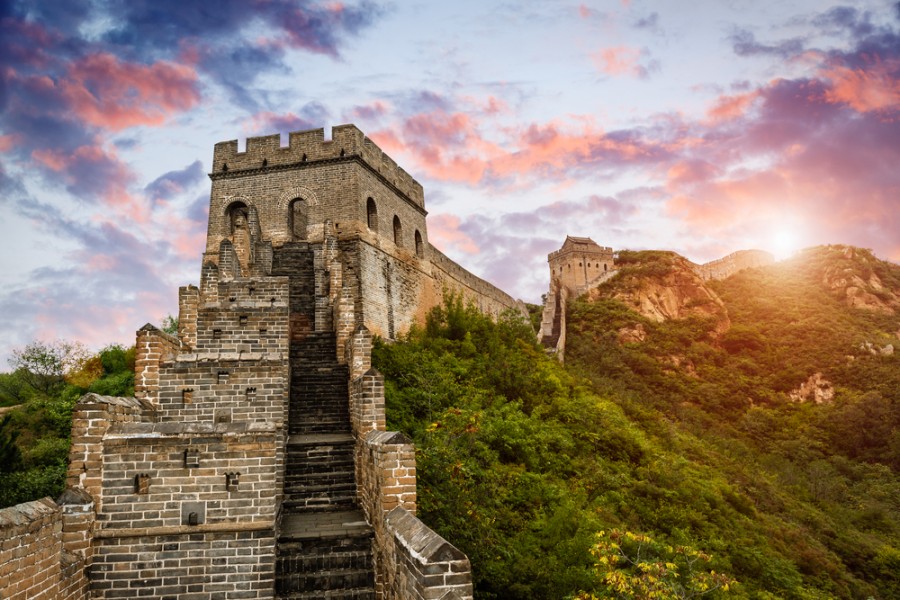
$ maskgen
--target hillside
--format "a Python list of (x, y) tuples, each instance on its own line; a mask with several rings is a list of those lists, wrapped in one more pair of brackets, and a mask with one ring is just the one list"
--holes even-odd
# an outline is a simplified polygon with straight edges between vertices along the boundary
[[(680, 585), (712, 570), (739, 582), (705, 597), (760, 598), (900, 598), (900, 358), (891, 350), (900, 344), (900, 268), (853, 247), (822, 247), (806, 251), (789, 261), (743, 272), (719, 282), (698, 282), (683, 272), (682, 258), (665, 253), (630, 253), (624, 273), (568, 306), (567, 365), (564, 369), (534, 346), (525, 326), (509, 320), (497, 326), (453, 302), (430, 316), (428, 328), (412, 333), (406, 342), (378, 348), (376, 363), (386, 376), (389, 426), (403, 429), (415, 439), (419, 454), (420, 516), (471, 556), (479, 598), (565, 598), (582, 591), (610, 598), (610, 567), (602, 562), (612, 529), (657, 540), (656, 550), (683, 545), (711, 555), (711, 561), (692, 571), (679, 562)], [(662, 597), (689, 597), (698, 593), (673, 585)], [(641, 578), (621, 560), (616, 568), (629, 582)], [(828, 394), (802, 394), (803, 386)]]

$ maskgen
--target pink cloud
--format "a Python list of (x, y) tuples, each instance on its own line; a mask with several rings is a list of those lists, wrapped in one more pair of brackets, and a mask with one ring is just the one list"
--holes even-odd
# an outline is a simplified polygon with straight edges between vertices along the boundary
[(602, 72), (608, 75), (616, 76), (621, 75), (639, 77), (645, 75), (645, 69), (639, 64), (643, 52), (638, 48), (623, 46), (603, 48), (590, 56), (596, 67)]
[(470, 236), (460, 229), (461, 223), (459, 216), (448, 214), (430, 215), (428, 219), (429, 231), (429, 241), (444, 252), (455, 250), (472, 255), (477, 254), (481, 251), (477, 244)]
[(734, 119), (744, 116), (747, 111), (752, 105), (759, 95), (757, 91), (753, 91), (734, 95), (723, 95), (716, 99), (713, 105), (707, 112), (708, 119), (713, 123), (717, 123)]
[(866, 112), (900, 108), (900, 80), (896, 77), (900, 70), (900, 60), (894, 59), (887, 61), (876, 61), (868, 69), (854, 68), (837, 65), (822, 70), (820, 75), (830, 82), (831, 86), (826, 95), (827, 101), (846, 104), (859, 112)]
[(19, 143), (20, 137), (18, 134), (8, 134), (6, 135), (0, 135), (0, 152), (7, 152), (13, 148), (13, 146)]
[[(536, 178), (553, 178), (558, 183), (566, 183), (571, 173), (592, 166), (600, 169), (652, 162), (669, 152), (667, 145), (644, 139), (630, 132), (606, 133), (589, 118), (570, 117), (568, 121), (552, 121), (544, 123), (524, 123), (520, 126), (497, 128), (492, 121), (494, 114), (480, 111), (481, 103), (465, 98), (460, 110), (450, 111), (440, 108), (407, 116), (395, 127), (374, 132), (370, 137), (389, 153), (404, 153), (423, 172), (435, 179), (460, 182), (472, 185), (488, 183), (514, 186), (524, 184)], [(496, 139), (487, 139), (487, 131), (496, 132)]]
[(188, 110), (198, 103), (200, 99), (197, 83), (197, 72), (189, 66), (161, 61), (148, 65), (123, 62), (113, 55), (106, 53), (98, 53), (87, 56), (72, 64), (59, 83), (60, 94), (78, 118), (92, 125), (116, 131), (138, 125), (159, 126), (176, 113)]
[(38, 149), (32, 151), (31, 156), (37, 162), (60, 176), (69, 188), (82, 196), (98, 199), (114, 210), (121, 216), (140, 223), (146, 222), (149, 217), (149, 209), (144, 199), (133, 195), (129, 192), (129, 187), (134, 183), (135, 175), (127, 165), (119, 160), (114, 151), (107, 151), (99, 145), (83, 145), (70, 152), (60, 150)]
[(388, 111), (390, 106), (387, 102), (377, 100), (365, 105), (359, 105), (350, 110), (348, 114), (349, 118), (348, 121), (353, 121), (361, 119), (367, 121), (374, 121), (385, 115)]
[(578, 12), (580, 17), (584, 19), (588, 19), (592, 16), (592, 11), (589, 7), (584, 4), (580, 4), (578, 8)]

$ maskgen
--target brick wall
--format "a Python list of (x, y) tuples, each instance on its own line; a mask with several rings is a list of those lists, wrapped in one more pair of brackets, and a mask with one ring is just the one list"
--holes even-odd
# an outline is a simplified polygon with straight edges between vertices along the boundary
[(473, 599), (471, 568), (466, 556), (415, 517), (417, 499), (415, 450), (412, 442), (401, 433), (385, 431), (384, 379), (371, 365), (372, 334), (364, 327), (360, 327), (347, 341), (345, 350), (351, 374), (350, 393), (351, 428), (356, 439), (355, 454), (358, 501), (375, 533), (373, 553), (376, 570), (376, 592), (383, 600)]
[(437, 296), (441, 301), (444, 289), (463, 296), (465, 302), (471, 302), (482, 312), (495, 318), (507, 310), (512, 310), (526, 316), (527, 312), (522, 302), (513, 298), (492, 284), (475, 276), (431, 246), (429, 250), (432, 266), (433, 291), (432, 296)]
[(137, 597), (167, 600), (219, 599), (223, 600), (252, 599), (271, 600), (274, 596), (274, 566), (275, 538), (272, 529), (214, 532), (204, 534), (158, 535), (108, 538), (98, 535), (97, 548), (91, 575), (92, 599), (133, 598)]
[(187, 350), (188, 349), (195, 347), (197, 342), (197, 322), (200, 299), (200, 289), (196, 286), (190, 285), (179, 288), (179, 305), (178, 328), (178, 337)]
[(147, 324), (138, 331), (136, 335), (135, 368), (135, 397), (155, 401), (158, 390), (160, 376), (159, 371), (161, 362), (172, 360), (178, 353), (182, 346), (178, 338), (165, 333), (152, 325)]
[(464, 554), (420, 521), (414, 514), (399, 505), (385, 516), (384, 530), (393, 546), (392, 551), (386, 555), (389, 562), (384, 567), (390, 578), (385, 582), (384, 600), (469, 600), (474, 597), (470, 562)]
[(197, 335), (193, 353), (202, 354), (207, 352), (228, 353), (259, 353), (286, 352), (288, 348), (288, 279), (284, 277), (264, 277), (238, 280), (218, 283), (216, 296), (212, 299), (202, 297), (197, 316)]
[(69, 465), (67, 475), (67, 486), (83, 488), (95, 502), (99, 511), (102, 498), (100, 494), (103, 437), (112, 424), (140, 421), (153, 421), (156, 417), (156, 411), (148, 401), (134, 398), (111, 397), (90, 393), (83, 396), (73, 408), (72, 423), (72, 442), (69, 455)]
[[(259, 526), (274, 527), (278, 491), (276, 487), (276, 432), (274, 426), (267, 424), (237, 423), (226, 424), (169, 422), (152, 424), (134, 423), (115, 426), (106, 435), (103, 446), (102, 483), (103, 510), (97, 517), (102, 530), (129, 529), (131, 535), (140, 530), (163, 530), (167, 532), (202, 531), (219, 525), (251, 522)], [(187, 525), (189, 512), (199, 513), (197, 526)], [(228, 474), (239, 474), (238, 483), (229, 486)], [(137, 480), (142, 476), (148, 477), (144, 484)]]
[(103, 512), (99, 513), (90, 583), (95, 598), (128, 598), (137, 596), (159, 598), (273, 598), (276, 513), (281, 494), (277, 455), (282, 435), (272, 423), (165, 423), (127, 423), (111, 428), (104, 439), (102, 473)]
[(159, 422), (262, 422), (281, 423), (286, 416), (287, 390), (287, 352), (271, 358), (267, 355), (261, 360), (218, 360), (202, 355), (182, 355), (179, 360), (162, 368), (163, 382), (159, 394)]
[(63, 512), (49, 497), (0, 510), (0, 598), (7, 600), (82, 600), (87, 598), (87, 580), (84, 574), (84, 558), (66, 552), (63, 543)]

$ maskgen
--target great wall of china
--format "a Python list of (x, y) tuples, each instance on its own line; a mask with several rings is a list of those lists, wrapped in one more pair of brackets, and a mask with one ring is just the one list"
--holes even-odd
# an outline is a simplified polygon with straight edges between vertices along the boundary
[[(403, 434), (386, 431), (383, 377), (370, 366), (373, 335), (393, 340), (419, 321), (451, 291), (492, 316), (509, 309), (525, 313), (522, 303), (473, 275), (428, 244), (423, 188), (353, 125), (334, 127), (329, 141), (322, 129), (290, 134), (289, 145), (281, 148), (279, 135), (248, 139), (244, 153), (233, 140), (215, 145), (207, 241), (198, 285), (179, 290), (179, 330), (174, 337), (148, 324), (137, 332), (135, 397), (123, 398), (87, 394), (75, 405), (67, 491), (56, 501), (45, 499), (0, 510), (0, 597), (4, 600), (75, 600), (147, 597), (169, 600), (292, 599), (466, 600), (473, 598), (471, 570), (465, 555), (416, 518), (416, 472), (414, 447)], [(547, 299), (542, 335), (558, 346), (566, 297), (615, 274), (613, 252), (585, 238), (571, 238), (550, 258), (551, 292)], [(743, 260), (739, 257), (707, 269), (716, 277)]]

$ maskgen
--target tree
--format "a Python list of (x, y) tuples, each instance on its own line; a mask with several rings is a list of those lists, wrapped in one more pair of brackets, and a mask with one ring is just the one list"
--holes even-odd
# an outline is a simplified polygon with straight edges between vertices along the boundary
[[(596, 558), (595, 571), (611, 598), (642, 600), (656, 599), (665, 600), (685, 600), (710, 594), (718, 590), (725, 592), (736, 582), (727, 575), (710, 570), (701, 569), (701, 565), (709, 564), (712, 559), (709, 555), (686, 546), (670, 546), (659, 543), (645, 535), (615, 529), (598, 533), (596, 542), (590, 552)], [(575, 600), (598, 600), (599, 596), (581, 591)]]
[(10, 425), (12, 415), (6, 414), (0, 421), (0, 473), (7, 472), (13, 472), (21, 467), (22, 459), (21, 453), (16, 443), (19, 432), (14, 430)]
[(29, 387), (33, 390), (44, 394), (49, 394), (64, 383), (64, 376), (68, 373), (78, 369), (90, 358), (90, 354), (82, 343), (60, 340), (53, 342), (34, 341), (19, 349), (14, 349), (8, 361), (17, 376)]
[(166, 333), (172, 335), (177, 335), (179, 325), (179, 321), (177, 317), (174, 317), (170, 314), (165, 317), (162, 322), (161, 330)]

